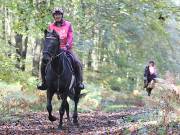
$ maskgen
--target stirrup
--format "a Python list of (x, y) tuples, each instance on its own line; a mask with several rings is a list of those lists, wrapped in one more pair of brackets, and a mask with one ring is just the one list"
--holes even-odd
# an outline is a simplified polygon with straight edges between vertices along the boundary
[(83, 88), (84, 90), (84, 84), (83, 83), (79, 83), (78, 86), (78, 88), (82, 90)]

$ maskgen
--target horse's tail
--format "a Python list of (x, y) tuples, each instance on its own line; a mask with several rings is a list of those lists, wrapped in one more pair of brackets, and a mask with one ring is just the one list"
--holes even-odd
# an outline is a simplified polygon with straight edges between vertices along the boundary
[[(71, 100), (74, 100), (75, 94), (76, 93), (69, 92), (69, 94), (68, 95)], [(78, 95), (79, 99), (84, 98), (87, 94), (88, 93), (83, 93)]]

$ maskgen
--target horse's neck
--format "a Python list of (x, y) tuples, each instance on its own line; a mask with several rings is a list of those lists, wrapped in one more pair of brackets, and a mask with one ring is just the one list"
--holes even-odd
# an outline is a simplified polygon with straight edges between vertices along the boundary
[(61, 74), (61, 76), (63, 72), (66, 76), (68, 72), (69, 73), (72, 73), (73, 75), (73, 71), (72, 66), (70, 62), (65, 54), (62, 54), (62, 55), (54, 59), (52, 63), (52, 67), (53, 69), (57, 74)]
[(63, 64), (64, 66), (63, 61), (62, 59), (61, 61), (59, 57), (57, 57), (52, 61), (51, 65), (54, 71), (58, 74), (60, 74), (63, 70)]

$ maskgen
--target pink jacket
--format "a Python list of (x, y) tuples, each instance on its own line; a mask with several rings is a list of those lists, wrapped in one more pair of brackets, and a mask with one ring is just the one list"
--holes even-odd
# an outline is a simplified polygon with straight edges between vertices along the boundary
[(66, 45), (69, 44), (69, 48), (71, 49), (73, 45), (73, 32), (72, 28), (71, 23), (65, 20), (63, 20), (62, 26), (58, 27), (53, 23), (48, 26), (49, 31), (50, 30), (54, 30), (59, 34), (60, 38), (60, 48), (62, 49), (66, 49)]

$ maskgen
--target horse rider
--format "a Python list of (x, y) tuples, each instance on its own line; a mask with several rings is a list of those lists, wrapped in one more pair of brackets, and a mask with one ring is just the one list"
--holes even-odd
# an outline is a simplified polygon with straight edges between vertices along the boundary
[[(71, 22), (68, 21), (63, 18), (64, 14), (64, 10), (61, 8), (57, 7), (53, 9), (52, 13), (53, 19), (54, 17), (54, 22), (49, 25), (48, 28), (50, 30), (54, 30), (58, 33), (60, 41), (60, 46), (59, 44), (60, 49), (64, 49), (65, 50), (73, 56), (74, 62), (74, 66), (75, 74), (77, 81), (77, 87), (80, 89), (84, 89), (84, 84), (82, 83), (83, 79), (82, 74), (82, 65), (77, 55), (73, 52), (72, 47), (73, 49), (73, 31), (72, 27)], [(45, 72), (47, 63), (44, 62), (42, 57), (41, 72), (42, 83), (36, 87), (40, 90), (46, 90), (47, 88), (47, 86), (45, 76)]]
[(155, 80), (156, 77), (157, 79), (157, 72), (156, 68), (155, 63), (154, 61), (149, 61), (148, 65), (145, 67), (144, 74), (144, 88), (147, 88), (149, 84), (153, 84)]

